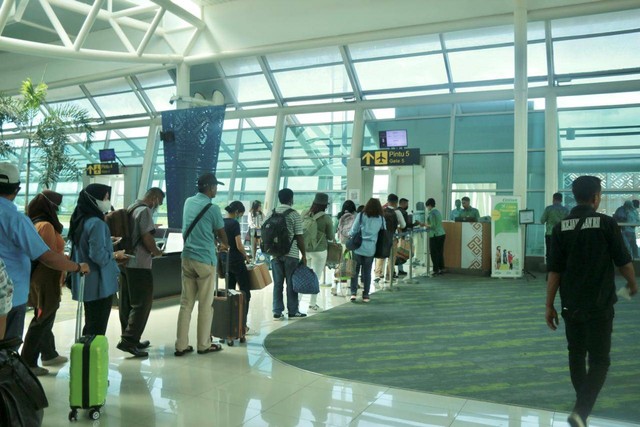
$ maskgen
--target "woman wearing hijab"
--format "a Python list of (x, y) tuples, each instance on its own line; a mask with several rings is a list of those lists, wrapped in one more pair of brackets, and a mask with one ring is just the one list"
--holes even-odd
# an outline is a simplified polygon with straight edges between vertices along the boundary
[[(347, 200), (343, 203), (341, 211), (338, 215), (338, 223), (336, 231), (336, 241), (344, 245), (345, 245), (349, 237), (349, 233), (352, 227), (356, 214), (356, 204), (351, 200)], [(344, 283), (346, 286), (346, 277), (343, 277), (340, 269), (340, 265), (339, 263), (335, 270), (334, 283), (331, 290), (332, 295), (337, 296), (337, 287), (339, 283)]]
[[(112, 298), (118, 289), (118, 279), (119, 271), (116, 260), (126, 259), (126, 255), (121, 251), (114, 253), (110, 232), (104, 218), (105, 213), (111, 210), (110, 196), (112, 187), (100, 184), (90, 184), (80, 192), (77, 205), (72, 215), (68, 237), (72, 244), (72, 257), (75, 262), (87, 262), (92, 270), (98, 273), (86, 276), (84, 294), (85, 324), (83, 330), (83, 335), (104, 335), (106, 331), (112, 304)], [(78, 300), (79, 282), (79, 275), (72, 275), (72, 295), (74, 300)]]
[[(29, 303), (34, 309), (34, 316), (28, 328), (24, 341), (21, 354), (26, 363), (36, 375), (44, 375), (48, 373), (47, 369), (38, 366), (38, 358), (42, 357), (42, 366), (48, 366), (64, 364), (69, 359), (58, 354), (52, 329), (61, 298), (61, 282), (62, 272), (50, 268), (39, 262), (32, 269), (30, 282)], [(44, 190), (31, 201), (27, 208), (27, 214), (32, 221), (39, 235), (52, 251), (63, 254), (64, 250), (64, 241), (61, 234), (63, 227), (58, 218), (57, 212), (62, 201), (62, 195), (49, 190)]]
[(239, 201), (232, 201), (224, 210), (228, 213), (224, 219), (224, 227), (229, 245), (229, 252), (221, 254), (221, 262), (226, 263), (226, 256), (229, 256), (229, 271), (227, 289), (235, 289), (237, 284), (240, 290), (244, 293), (245, 299), (244, 334), (248, 331), (247, 323), (247, 318), (251, 296), (250, 283), (249, 276), (246, 264), (251, 258), (246, 252), (241, 240), (240, 225), (238, 221), (245, 214), (245, 206)]

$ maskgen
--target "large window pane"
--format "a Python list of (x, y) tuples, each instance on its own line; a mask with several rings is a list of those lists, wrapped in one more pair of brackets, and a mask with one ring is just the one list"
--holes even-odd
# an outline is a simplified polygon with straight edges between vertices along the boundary
[(554, 42), (554, 62), (556, 73), (563, 74), (622, 69), (640, 67), (640, 33), (632, 33), (593, 38), (557, 41)]
[(451, 52), (449, 54), (453, 82), (464, 81), (476, 81), (500, 79), (514, 79), (514, 51), (513, 47), (503, 47), (497, 48)]
[(239, 103), (243, 103), (259, 101), (265, 101), (274, 100), (274, 95), (270, 88), (264, 75), (258, 75), (235, 78), (230, 78), (227, 80), (229, 85), (234, 93), (236, 98)]
[[(482, 154), (454, 154), (453, 163), (453, 173), (452, 182), (457, 183), (473, 185), (474, 187), (478, 184), (494, 185), (497, 190), (513, 190), (513, 165), (514, 167), (513, 153), (484, 153)], [(481, 212), (481, 215), (489, 214)]]
[(94, 99), (106, 117), (144, 114), (147, 112), (134, 93), (131, 92), (127, 93), (123, 93), (115, 95), (111, 95), (96, 97)]
[(448, 49), (453, 49), (496, 44), (514, 43), (514, 29), (512, 25), (498, 27), (482, 28), (452, 32), (444, 34), (445, 46)]
[(426, 35), (421, 36), (387, 40), (383, 40), (352, 44), (347, 47), (353, 60), (361, 59), (403, 55), (409, 54), (433, 52), (442, 50), (438, 35)]
[(423, 56), (364, 62), (359, 62), (354, 64), (362, 89), (366, 91), (397, 88), (447, 84), (448, 82), (442, 55), (437, 54)]
[(339, 65), (335, 66), (331, 66), (280, 72), (273, 73), (282, 94), (286, 98), (336, 94), (353, 92), (344, 65)]
[(338, 47), (327, 47), (325, 48), (310, 49), (302, 51), (285, 52), (267, 55), (266, 58), (270, 68), (273, 70), (277, 70), (300, 67), (315, 66), (332, 63), (342, 62), (342, 58)]
[(604, 14), (580, 16), (556, 20), (551, 22), (553, 38), (595, 34), (614, 31), (629, 30), (637, 30), (640, 19), (640, 10), (629, 10)]
[(219, 62), (226, 76), (233, 76), (260, 72), (262, 71), (260, 65), (258, 61), (255, 57), (244, 57), (242, 58), (235, 58), (225, 59)]

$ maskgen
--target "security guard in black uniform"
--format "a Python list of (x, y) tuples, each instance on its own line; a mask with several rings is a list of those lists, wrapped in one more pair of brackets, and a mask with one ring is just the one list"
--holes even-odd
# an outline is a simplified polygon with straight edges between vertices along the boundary
[(636, 294), (638, 289), (633, 266), (617, 223), (611, 217), (596, 212), (601, 200), (601, 180), (593, 176), (582, 176), (573, 181), (572, 190), (578, 204), (565, 219), (555, 226), (552, 232), (546, 304), (546, 324), (555, 331), (558, 324), (558, 315), (554, 307), (555, 296), (559, 287), (568, 346), (570, 375), (577, 399), (568, 421), (572, 427), (584, 427), (606, 378), (610, 360), (611, 337), (614, 314), (614, 305), (617, 301), (614, 264), (627, 281), (627, 289), (630, 295)]

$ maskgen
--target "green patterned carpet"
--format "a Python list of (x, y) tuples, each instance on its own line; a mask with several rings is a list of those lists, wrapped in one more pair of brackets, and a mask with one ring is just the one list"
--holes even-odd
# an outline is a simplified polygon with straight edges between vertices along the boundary
[[(435, 279), (424, 279), (422, 284), (404, 285), (399, 292), (373, 293), (371, 304), (349, 303), (290, 324), (271, 333), (265, 340), (265, 346), (271, 355), (284, 362), (303, 369), (331, 376), (447, 395), (569, 412), (573, 404), (575, 396), (569, 377), (563, 324), (555, 333), (548, 329), (544, 320), (545, 283), (540, 276), (534, 281), (483, 278), (448, 275)], [(616, 305), (611, 366), (607, 380), (594, 409), (594, 415), (637, 422), (640, 418), (640, 328), (638, 324), (640, 305), (637, 298), (631, 302), (623, 300)]]

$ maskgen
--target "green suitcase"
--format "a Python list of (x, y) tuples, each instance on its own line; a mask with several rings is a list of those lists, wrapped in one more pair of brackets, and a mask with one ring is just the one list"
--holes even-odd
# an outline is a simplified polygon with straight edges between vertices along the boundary
[(76, 342), (72, 345), (70, 357), (70, 388), (69, 398), (70, 406), (69, 421), (77, 421), (77, 409), (89, 409), (89, 417), (94, 420), (100, 419), (100, 408), (105, 404), (108, 385), (108, 342), (106, 337), (102, 335), (80, 336), (82, 317), (82, 305), (84, 285), (84, 276), (81, 276), (80, 282), (76, 326)]

